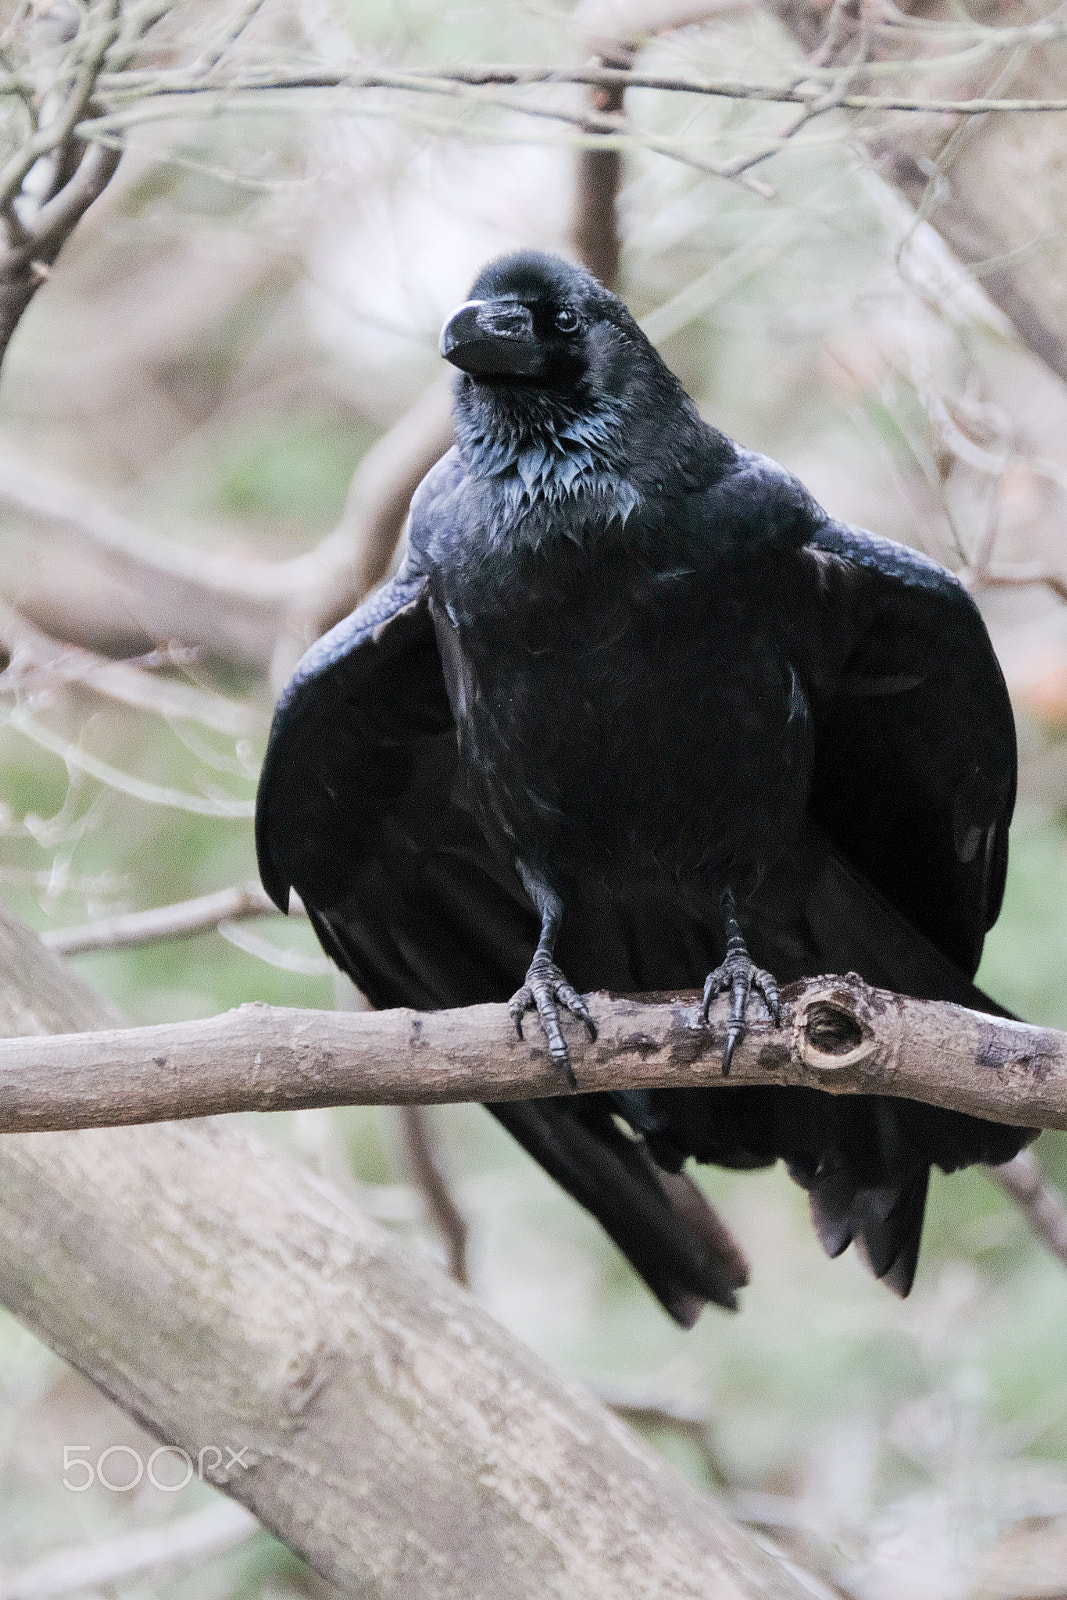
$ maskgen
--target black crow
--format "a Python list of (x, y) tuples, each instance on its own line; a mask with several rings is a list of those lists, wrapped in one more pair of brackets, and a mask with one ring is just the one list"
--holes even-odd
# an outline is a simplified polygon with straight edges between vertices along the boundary
[(929, 1171), (1011, 1158), (1031, 1133), (902, 1100), (760, 1086), (573, 1096), (561, 1011), (592, 1027), (581, 993), (667, 990), (698, 985), (732, 996), (724, 1072), (752, 1008), (778, 1016), (777, 981), (848, 969), (894, 991), (998, 1010), (972, 983), (985, 936), (1001, 905), (1015, 786), (1015, 731), (1005, 686), (979, 613), (959, 582), (929, 558), (831, 519), (789, 472), (708, 426), (620, 301), (582, 269), (543, 253), (520, 253), (487, 266), (442, 332), (441, 352), (457, 369), (454, 445), (412, 499), (404, 561), (396, 575), (307, 653), (278, 705), (260, 786), (256, 830), (263, 883), (282, 910), (296, 888), (325, 949), (377, 1006), (439, 1007), (510, 998), (515, 1025), (534, 1007), (562, 1076), (558, 1098), (490, 1108), (539, 1162), (597, 1216), (669, 1311), (688, 1325), (707, 1299), (731, 1307), (746, 1271), (681, 1168), (687, 1157), (741, 1169), (781, 1160), (809, 1193), (816, 1232), (831, 1256), (857, 1240), (875, 1274), (904, 1295), (914, 1279)]

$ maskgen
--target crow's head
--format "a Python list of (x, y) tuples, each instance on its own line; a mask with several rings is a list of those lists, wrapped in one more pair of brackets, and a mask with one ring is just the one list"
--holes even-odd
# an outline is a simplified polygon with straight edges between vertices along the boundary
[(531, 251), (505, 256), (487, 265), (473, 284), (470, 298), (452, 313), (441, 332), (440, 353), (459, 370), (455, 415), (457, 437), (472, 467), (484, 478), (519, 477), (527, 498), (609, 492), (606, 485), (623, 481), (642, 490), (671, 476), (684, 478), (686, 457), (707, 450), (708, 433), (690, 400), (621, 301), (584, 269), (555, 256)]
[(636, 351), (647, 344), (626, 308), (586, 270), (549, 254), (524, 252), (500, 258), (485, 268), (472, 286), (470, 298), (453, 312), (441, 330), (440, 354), (480, 384), (546, 390), (575, 398), (623, 389)]

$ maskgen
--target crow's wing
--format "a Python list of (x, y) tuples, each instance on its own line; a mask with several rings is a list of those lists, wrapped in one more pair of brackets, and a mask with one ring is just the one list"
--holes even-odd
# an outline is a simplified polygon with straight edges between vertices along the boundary
[[(972, 985), (986, 932), (999, 914), (1005, 883), (1009, 826), (1016, 788), (1016, 745), (1011, 703), (985, 627), (971, 597), (944, 568), (908, 549), (834, 522), (825, 522), (803, 553), (819, 567), (821, 625), (812, 633), (819, 658), (809, 676), (816, 751), (810, 817), (831, 849), (806, 898), (804, 939), (824, 971), (857, 970), (872, 983), (923, 998), (950, 1000), (982, 1010), (1001, 1010)], [(978, 1161), (1006, 1161), (1033, 1136), (1030, 1132), (910, 1102), (876, 1097), (845, 1097), (830, 1107), (819, 1095), (743, 1091), (713, 1134), (731, 1150), (780, 1154), (810, 1194), (816, 1231), (830, 1255), (859, 1240), (875, 1274), (903, 1294), (910, 1288), (918, 1253), (929, 1168), (933, 1162), (947, 1171)], [(673, 1119), (685, 1123), (685, 1102), (673, 1107)]]
[(326, 949), (376, 1006), (407, 1005), (430, 1008), (507, 997), (525, 969), (539, 927), (516, 878), (494, 857), (481, 832), (456, 797), (456, 740), (423, 577), (400, 574), (308, 651), (277, 707), (262, 771), (257, 802), (256, 837), (261, 877), (276, 904), (287, 910), (290, 888), (296, 888)]
[[(999, 1011), (973, 984), (985, 933), (998, 914), (1003, 893), (1016, 772), (1014, 725), (1006, 688), (979, 612), (959, 583), (941, 567), (908, 549), (820, 518), (787, 567), (799, 629), (793, 647), (810, 704), (816, 750), (809, 837), (822, 864), (809, 872), (799, 907), (790, 859), (777, 863), (745, 911), (745, 932), (754, 959), (786, 980), (817, 972), (856, 970), (873, 984), (915, 996)], [(930, 1168), (1005, 1161), (1034, 1135), (1026, 1131), (899, 1099), (870, 1096), (831, 1097), (811, 1090), (746, 1087), (728, 1091), (672, 1090), (631, 1097), (625, 1111), (663, 1165), (675, 1165), (687, 1155), (728, 1166), (758, 1166), (782, 1157), (811, 1197), (813, 1221), (823, 1245), (833, 1256), (857, 1240), (876, 1275), (906, 1295), (914, 1275)]]
[[(512, 868), (494, 855), (457, 791), (457, 744), (423, 578), (403, 571), (309, 650), (278, 705), (260, 780), (255, 825), (262, 882), (282, 910), (296, 888), (324, 948), (376, 1006), (440, 1007), (505, 999), (522, 982), (540, 927)], [(490, 1107), (506, 1127), (566, 1190), (591, 1210), (674, 1317), (688, 1325), (709, 1298), (731, 1309), (748, 1274), (739, 1253), (698, 1190), (680, 1175), (661, 1172), (643, 1146), (616, 1128), (607, 1096)], [(631, 989), (623, 955), (614, 970)]]
[(962, 586), (940, 566), (913, 551), (836, 523), (826, 523), (808, 547), (820, 564), (826, 613), (843, 656), (834, 674), (812, 696), (816, 743), (812, 817), (833, 845), (890, 904), (969, 977), (977, 970), (985, 934), (999, 913), (1006, 875), (1008, 830), (1016, 792), (1015, 726), (1004, 680), (978, 610)]

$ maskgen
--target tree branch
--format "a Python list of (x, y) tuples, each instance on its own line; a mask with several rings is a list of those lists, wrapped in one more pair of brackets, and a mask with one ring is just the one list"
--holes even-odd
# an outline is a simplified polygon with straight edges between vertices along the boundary
[(447, 1248), (449, 1274), (459, 1284), (468, 1285), (467, 1248), (468, 1229), (466, 1221), (454, 1199), (436, 1156), (424, 1109), (420, 1106), (409, 1105), (398, 1108), (399, 1124), (405, 1161), (410, 1170), (415, 1185), (425, 1202), (430, 1219), (440, 1234)]
[(1067, 1267), (1067, 1206), (1062, 1195), (1045, 1177), (1037, 1160), (1031, 1151), (1025, 1150), (1007, 1163), (990, 1171), (990, 1177), (1018, 1206), (1035, 1238), (1063, 1264)]
[[(214, 95), (222, 97), (255, 93), (325, 89), (369, 90), (384, 89), (454, 97), (457, 90), (499, 86), (521, 88), (542, 85), (577, 85), (608, 90), (642, 88), (673, 94), (803, 106), (817, 105), (831, 93), (834, 105), (845, 109), (979, 117), (995, 114), (1038, 114), (1067, 112), (1067, 97), (892, 94), (847, 91), (838, 96), (833, 91), (834, 78), (863, 76), (863, 68), (811, 70), (792, 83), (757, 82), (740, 79), (703, 79), (643, 73), (609, 65), (589, 67), (516, 67), (488, 64), (470, 68), (375, 70), (330, 69), (296, 73), (281, 71), (200, 79), (180, 73), (160, 73), (138, 85), (137, 108), (141, 109), (153, 98)], [(594, 134), (620, 131), (559, 108), (515, 99), (507, 102), (482, 101), (508, 110), (584, 125)], [(120, 128), (130, 119), (119, 110), (102, 119), (101, 126)], [(941, 64), (936, 57), (924, 62), (897, 62), (898, 67)]]
[[(1024, 26), (985, 30), (957, 13), (953, 22), (934, 15), (934, 0), (924, 0), (905, 25), (932, 45), (959, 26), (972, 47), (946, 57), (928, 49), (909, 62), (893, 52), (901, 31), (867, 21), (867, 8), (827, 7), (819, 0), (763, 0), (805, 52), (816, 52), (820, 72), (874, 76), (918, 69), (937, 75), (942, 95), (916, 96), (933, 115), (894, 120), (876, 128), (856, 128), (877, 170), (906, 197), (919, 219), (934, 226), (963, 266), (974, 268), (982, 288), (1014, 325), (1023, 342), (1060, 377), (1067, 380), (1067, 286), (1053, 244), (1063, 234), (1065, 209), (1061, 129), (1055, 113), (1064, 109), (1064, 52), (1052, 42), (1063, 37), (1064, 19), (1055, 14)], [(860, 28), (871, 46), (871, 59), (859, 66), (852, 61)], [(981, 109), (1038, 115), (1025, 127), (1010, 115), (983, 117)], [(1016, 91), (1009, 100), (974, 92), (988, 89), (992, 81)], [(844, 95), (842, 105), (871, 109), (877, 99)], [(830, 19), (845, 19), (839, 31), (827, 27)], [(972, 119), (963, 132), (961, 119)]]
[[(41, 935), (42, 944), (58, 955), (69, 956), (96, 950), (127, 948), (186, 936), (218, 927), (220, 923), (267, 916), (278, 917), (277, 908), (258, 882), (231, 887), (186, 901), (137, 912), (121, 913), (76, 926), (50, 929)], [(302, 909), (297, 902), (290, 906), (290, 915)]]
[[(19, 321), (39, 288), (48, 280), (52, 265), (82, 216), (107, 186), (121, 159), (121, 142), (87, 142), (76, 129), (93, 123), (100, 110), (93, 100), (102, 71), (108, 65), (117, 79), (136, 51), (138, 33), (123, 41), (121, 0), (95, 0), (84, 11), (61, 67), (50, 70), (45, 83), (38, 86), (44, 110), (38, 125), (0, 168), (0, 212), (5, 238), (0, 248), (0, 362)], [(43, 187), (33, 179), (43, 163), (50, 168)]]
[(998, 588), (1015, 588), (1035, 586), (1045, 586), (1060, 600), (1067, 602), (1067, 579), (1038, 562), (998, 563), (988, 562), (979, 568), (962, 570), (957, 576), (971, 591)]
[[(641, 43), (652, 37), (742, 8), (744, 0), (658, 0), (582, 0), (571, 15), (571, 24), (583, 32), (597, 67), (606, 67), (624, 75), (612, 83), (591, 85), (589, 102), (596, 114), (617, 116), (624, 111), (625, 87)], [(621, 148), (586, 145), (576, 152), (575, 193), (572, 243), (579, 258), (608, 288), (616, 288), (622, 250), (617, 205), (623, 174), (623, 157)]]
[[(98, 1127), (247, 1110), (274, 1110), (345, 1104), (397, 1104), (526, 1099), (560, 1094), (561, 1078), (533, 1027), (520, 1041), (502, 1004), (439, 1011), (325, 1012), (250, 1005), (204, 1020), (58, 1038), (10, 1039), (0, 1042), (0, 1132)], [(984, 1015), (947, 1003), (917, 1001), (878, 990), (853, 975), (810, 979), (784, 991), (782, 1027), (756, 1023), (738, 1049), (728, 1084), (804, 1085), (837, 1093), (891, 1094), (1022, 1126), (1067, 1129), (1067, 1034)], [(600, 1037), (592, 1044), (574, 1027), (571, 1048), (579, 1090), (719, 1087), (728, 1002), (718, 1001), (706, 1026), (694, 995), (614, 999), (599, 993), (589, 1000)]]
[[(0, 453), (0, 507), (11, 517), (27, 518), (41, 530), (34, 539), (41, 586), (33, 584), (24, 558), (17, 562), (20, 610), (62, 638), (112, 647), (147, 638), (199, 645), (212, 656), (261, 668), (272, 664), (281, 677), (318, 633), (349, 612), (386, 573), (401, 533), (412, 492), (451, 441), (449, 386), (435, 385), (369, 449), (353, 475), (345, 509), (336, 528), (308, 553), (280, 561), (251, 560), (173, 544), (112, 511), (83, 487), (51, 479)], [(63, 559), (41, 559), (41, 534), (61, 550)]]
[[(222, 1501), (152, 1529), (140, 1529), (98, 1542), (56, 1552), (9, 1576), (0, 1576), (0, 1600), (56, 1600), (63, 1595), (84, 1596), (91, 1587), (116, 1585), (140, 1577), (159, 1577), (195, 1567), (231, 1549), (258, 1531), (257, 1521), (239, 1506)], [(183, 1464), (177, 1462), (179, 1476)]]
[[(42, 680), (77, 685), (118, 702), (158, 714), (166, 719), (191, 720), (239, 739), (260, 731), (266, 720), (247, 705), (199, 688), (154, 675), (134, 662), (115, 661), (50, 637), (5, 603), (0, 600), (0, 648), (7, 652), (10, 662), (0, 675), (0, 690), (40, 689)], [(173, 664), (166, 651), (160, 653), (159, 665)], [(175, 650), (173, 665), (182, 659)]]
[(705, 1406), (681, 1401), (667, 1393), (660, 1393), (637, 1384), (614, 1382), (598, 1382), (594, 1390), (599, 1400), (617, 1415), (634, 1425), (664, 1429), (686, 1439), (695, 1447), (703, 1461), (710, 1482), (723, 1491), (729, 1491), (730, 1484), (717, 1448), (713, 1426)]

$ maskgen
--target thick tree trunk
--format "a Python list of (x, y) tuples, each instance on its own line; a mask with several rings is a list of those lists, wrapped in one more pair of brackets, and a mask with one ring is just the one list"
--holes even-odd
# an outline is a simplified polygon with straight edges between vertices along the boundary
[[(180, 1448), (346, 1594), (377, 1600), (652, 1600), (800, 1600), (811, 1591), (577, 1386), (562, 1381), (441, 1273), (418, 1261), (335, 1191), (232, 1123), (193, 1122), (85, 1132), (0, 1137), (0, 1300), (161, 1439)], [(0, 1033), (56, 1032), (113, 1026), (108, 1010), (14, 921), (0, 915)]]

